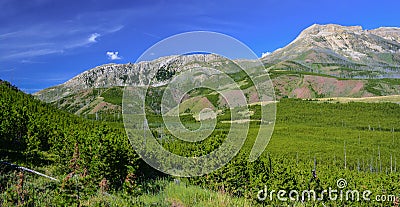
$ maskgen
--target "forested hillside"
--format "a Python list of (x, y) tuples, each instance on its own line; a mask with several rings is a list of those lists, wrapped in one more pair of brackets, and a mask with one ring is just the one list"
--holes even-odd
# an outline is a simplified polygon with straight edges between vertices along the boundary
[[(0, 81), (0, 160), (18, 164), (35, 169), (45, 170), (47, 174), (60, 180), (60, 182), (46, 182), (50, 187), (41, 186), (43, 191), (37, 191), (33, 188), (29, 188), (24, 192), (16, 193), (6, 187), (12, 183), (7, 174), (14, 169), (9, 166), (1, 165), (0, 172), (0, 193), (6, 197), (0, 199), (0, 203), (16, 204), (22, 202), (21, 197), (25, 193), (24, 203), (28, 204), (39, 198), (51, 201), (55, 206), (58, 201), (66, 204), (70, 202), (75, 203), (78, 195), (83, 201), (96, 192), (100, 182), (107, 185), (111, 189), (118, 189), (123, 187), (127, 178), (137, 176), (138, 164), (138, 157), (130, 146), (123, 130), (110, 128), (104, 124), (87, 120), (57, 109), (55, 107), (37, 100), (33, 96), (25, 94), (7, 82)], [(77, 192), (75, 188), (81, 188)], [(81, 191), (80, 195), (76, 194)]]

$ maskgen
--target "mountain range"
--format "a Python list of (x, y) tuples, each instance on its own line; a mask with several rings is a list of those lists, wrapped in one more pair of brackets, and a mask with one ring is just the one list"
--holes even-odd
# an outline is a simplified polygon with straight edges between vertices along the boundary
[[(344, 26), (332, 24), (324, 25), (315, 24), (301, 32), (297, 38), (288, 45), (265, 56), (260, 59), (269, 73), (275, 89), (275, 94), (278, 99), (287, 97), (292, 98), (301, 98), (366, 97), (400, 94), (400, 41), (400, 28), (383, 27), (372, 30), (364, 30), (359, 26)], [(250, 85), (251, 81), (241, 74), (237, 64), (251, 66), (254, 60), (238, 60), (228, 61), (220, 56), (212, 54), (193, 54), (187, 55), (162, 57), (154, 60), (136, 63), (101, 65), (80, 74), (60, 85), (45, 89), (34, 94), (39, 99), (52, 103), (71, 112), (79, 114), (93, 114), (99, 112), (113, 113), (121, 110), (123, 89), (125, 85), (142, 86), (148, 84), (161, 88), (177, 74), (185, 70), (199, 66), (205, 66), (220, 69), (229, 68), (227, 73), (238, 78), (241, 87), (249, 97), (253, 97), (255, 93), (254, 86)], [(223, 105), (222, 99), (211, 92), (201, 95), (208, 97), (204, 104)], [(187, 102), (192, 99), (193, 105), (199, 101), (192, 92), (193, 97), (188, 97)], [(194, 80), (203, 78), (201, 74), (193, 77)]]

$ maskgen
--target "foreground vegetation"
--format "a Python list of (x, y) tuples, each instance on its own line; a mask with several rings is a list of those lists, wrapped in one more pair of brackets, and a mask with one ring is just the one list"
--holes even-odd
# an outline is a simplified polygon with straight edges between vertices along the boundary
[[(390, 103), (331, 103), (286, 99), (282, 99), (278, 105), (277, 119), (274, 134), (265, 152), (254, 163), (247, 160), (260, 124), (255, 121), (250, 124), (250, 132), (244, 146), (237, 156), (225, 166), (214, 172), (204, 176), (188, 178), (173, 178), (153, 170), (140, 159), (129, 144), (121, 123), (98, 122), (84, 119), (59, 110), (50, 105), (42, 103), (5, 82), (0, 83), (0, 159), (33, 169), (58, 179), (59, 183), (4, 164), (0, 166), (0, 206), (103, 206), (252, 206), (257, 205), (336, 206), (390, 206), (395, 203), (391, 200), (383, 202), (374, 201), (377, 195), (392, 195), (399, 196), (400, 190), (399, 156), (398, 152), (400, 148), (399, 127), (400, 105)], [(337, 179), (345, 179), (348, 184), (345, 190), (372, 190), (371, 201), (338, 200), (332, 201), (326, 197), (320, 201), (307, 200), (279, 201), (276, 196), (261, 202), (257, 197), (258, 192), (267, 186), (268, 190), (294, 190), (301, 191), (311, 189), (319, 193), (328, 188), (337, 188)], [(178, 140), (166, 132), (161, 142), (165, 148), (175, 153), (187, 156), (196, 156), (210, 152), (223, 142), (230, 125), (221, 121), (229, 120), (226, 112), (218, 118), (217, 131), (209, 138), (198, 144), (188, 144)], [(253, 106), (249, 109), (253, 111), (252, 119), (259, 115), (260, 106)], [(185, 119), (190, 123), (196, 124), (195, 119)], [(153, 128), (154, 135), (158, 129)]]

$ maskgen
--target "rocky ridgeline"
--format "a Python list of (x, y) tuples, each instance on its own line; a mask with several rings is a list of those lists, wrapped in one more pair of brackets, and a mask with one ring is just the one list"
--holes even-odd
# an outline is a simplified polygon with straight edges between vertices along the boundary
[[(160, 85), (173, 74), (194, 66), (194, 64), (200, 65), (205, 64), (209, 64), (217, 66), (222, 64), (223, 57), (211, 54), (195, 54), (193, 55), (171, 56), (163, 57), (150, 61), (145, 61), (133, 64), (134, 63), (122, 64), (109, 64), (101, 65), (80, 74), (60, 85), (40, 91), (33, 95), (47, 102), (52, 102), (84, 89), (95, 88), (106, 88), (116, 86), (124, 86), (128, 85), (133, 86), (141, 86), (149, 84), (150, 80), (152, 85)], [(161, 77), (157, 73), (160, 69), (164, 72)]]

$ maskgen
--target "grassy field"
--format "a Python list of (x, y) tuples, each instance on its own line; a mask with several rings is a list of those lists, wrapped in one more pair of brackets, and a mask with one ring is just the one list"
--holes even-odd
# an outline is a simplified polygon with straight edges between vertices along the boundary
[[(206, 176), (188, 179), (190, 183), (218, 191), (225, 188), (232, 196), (244, 197), (257, 202), (257, 192), (266, 185), (271, 189), (298, 190), (313, 189), (318, 190), (337, 187), (336, 180), (345, 179), (349, 185), (358, 190), (368, 189), (372, 191), (374, 196), (378, 196), (383, 193), (400, 196), (399, 164), (400, 158), (398, 154), (400, 148), (399, 127), (400, 108), (398, 104), (388, 103), (360, 103), (356, 102), (344, 103), (336, 103), (283, 99), (278, 104), (277, 118), (275, 130), (267, 148), (258, 160), (252, 163), (248, 161), (249, 153), (253, 146), (259, 125), (251, 122), (247, 139), (241, 151), (228, 165)], [(220, 117), (220, 122), (217, 126), (217, 133), (208, 140), (198, 143), (187, 143), (174, 139), (173, 143), (165, 140), (164, 147), (175, 153), (190, 156), (197, 156), (208, 153), (218, 147), (215, 142), (220, 143), (224, 141), (225, 136), (220, 136), (229, 132), (229, 124), (222, 123), (227, 117)], [(348, 201), (334, 202), (326, 200), (322, 202), (308, 202), (306, 206), (319, 205), (348, 205), (355, 206), (388, 205), (393, 201), (383, 202)], [(276, 199), (267, 202), (277, 205), (300, 205), (301, 202), (282, 202)], [(253, 117), (259, 115), (259, 106), (253, 106), (249, 108), (254, 111)], [(312, 169), (316, 171), (317, 181), (313, 179)], [(262, 202), (258, 204), (266, 204)]]
[(317, 101), (324, 102), (338, 102), (342, 103), (357, 102), (374, 103), (385, 102), (400, 103), (400, 95), (393, 95), (389, 96), (377, 96), (369, 97), (357, 98), (341, 97), (323, 98), (316, 99)]
[[(272, 137), (266, 149), (259, 159), (254, 162), (248, 162), (249, 154), (254, 145), (255, 138), (259, 129), (259, 122), (250, 122), (250, 130), (243, 147), (237, 156), (225, 166), (214, 172), (204, 176), (181, 179), (186, 183), (208, 189), (217, 192), (224, 192), (232, 197), (244, 199), (253, 206), (269, 204), (276, 205), (318, 206), (323, 204), (327, 206), (383, 206), (392, 205), (393, 200), (383, 202), (375, 201), (376, 196), (385, 195), (400, 196), (399, 164), (400, 158), (398, 151), (400, 147), (400, 130), (399, 126), (400, 108), (398, 104), (387, 102), (386, 97), (376, 98), (378, 101), (343, 102), (322, 99), (309, 101), (297, 99), (282, 99), (278, 104), (275, 129)], [(361, 191), (366, 189), (372, 191), (371, 201), (332, 201), (328, 200), (312, 202), (290, 201), (283, 202), (275, 198), (261, 203), (257, 198), (257, 192), (266, 186), (270, 189), (278, 190), (283, 189), (288, 191), (292, 189), (299, 190), (313, 189), (317, 192), (330, 188), (336, 188), (338, 179), (345, 179), (349, 186), (346, 190), (354, 189)], [(229, 120), (229, 111), (218, 116), (217, 126), (212, 135), (203, 141), (196, 143), (188, 143), (175, 138), (164, 129), (162, 143), (165, 148), (173, 153), (188, 157), (204, 155), (218, 148), (225, 140), (231, 126)], [(148, 117), (155, 137), (160, 137), (161, 119), (154, 115)], [(199, 122), (185, 114), (183, 120), (188, 128), (198, 129), (190, 126), (199, 126)], [(252, 112), (251, 121), (260, 116), (260, 105), (252, 104), (249, 108)], [(318, 178), (314, 180), (313, 169)], [(113, 125), (122, 127), (120, 122)], [(157, 200), (161, 198), (151, 198)]]

